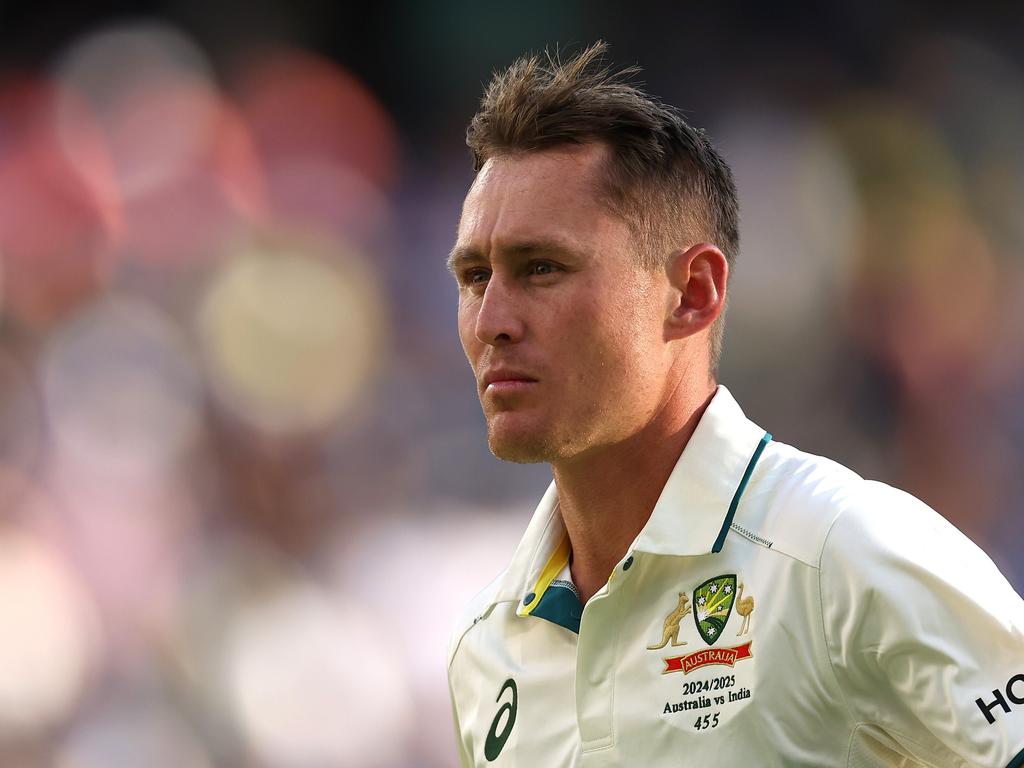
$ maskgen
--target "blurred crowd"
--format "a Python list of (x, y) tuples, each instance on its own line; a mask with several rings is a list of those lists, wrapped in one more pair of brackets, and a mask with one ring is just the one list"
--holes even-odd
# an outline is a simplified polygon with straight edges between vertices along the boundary
[[(76, 32), (41, 66), (0, 69), (0, 768), (203, 768), (440, 767), (455, 763), (444, 665), (448, 631), (463, 603), (502, 568), (549, 477), (545, 466), (505, 466), (489, 456), (473, 382), (455, 334), (456, 287), (443, 267), (472, 170), (460, 138), (480, 83), (507, 59), (474, 61), (460, 81), (465, 112), (432, 117), (450, 136), (434, 142), (338, 56), (286, 41), (265, 41), (226, 61), (179, 24), (153, 16), (117, 19)], [(611, 50), (616, 62), (645, 64), (650, 88), (708, 130), (737, 173), (742, 212), (741, 253), (733, 281), (721, 377), (752, 418), (781, 439), (921, 496), (985, 548), (1020, 591), (1024, 583), (1024, 69), (1018, 52), (952, 28), (933, 28), (852, 67), (816, 48), (795, 48), (755, 69), (703, 74), (633, 40)], [(537, 46), (508, 32), (499, 50)]]

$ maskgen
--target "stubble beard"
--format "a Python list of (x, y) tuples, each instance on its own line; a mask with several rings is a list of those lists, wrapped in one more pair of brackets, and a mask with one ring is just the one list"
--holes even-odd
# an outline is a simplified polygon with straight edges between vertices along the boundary
[(556, 429), (551, 428), (516, 434), (502, 434), (488, 419), (488, 446), (493, 455), (500, 460), (521, 464), (547, 463), (551, 464), (571, 458), (584, 450), (586, 446), (580, 444), (579, 435), (568, 437), (564, 436), (560, 439)]
[(558, 457), (557, 453), (549, 441), (540, 436), (526, 436), (515, 439), (500, 436), (488, 425), (488, 443), (491, 453), (500, 460), (521, 464), (529, 464), (549, 462)]

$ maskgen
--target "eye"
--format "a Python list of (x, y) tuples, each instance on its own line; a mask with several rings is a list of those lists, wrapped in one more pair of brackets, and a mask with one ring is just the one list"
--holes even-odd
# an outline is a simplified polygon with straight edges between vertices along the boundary
[(558, 271), (558, 266), (549, 261), (534, 261), (529, 266), (529, 270), (530, 274), (543, 276), (552, 274)]
[(485, 282), (489, 276), (489, 270), (481, 268), (471, 268), (462, 273), (461, 282), (465, 285), (479, 285)]

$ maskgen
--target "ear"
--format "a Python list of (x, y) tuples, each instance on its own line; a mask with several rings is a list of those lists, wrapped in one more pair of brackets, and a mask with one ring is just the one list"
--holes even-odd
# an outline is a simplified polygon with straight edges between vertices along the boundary
[(673, 254), (666, 263), (666, 272), (670, 287), (671, 302), (665, 325), (666, 339), (684, 339), (709, 328), (724, 310), (729, 270), (727, 259), (717, 246), (702, 242)]

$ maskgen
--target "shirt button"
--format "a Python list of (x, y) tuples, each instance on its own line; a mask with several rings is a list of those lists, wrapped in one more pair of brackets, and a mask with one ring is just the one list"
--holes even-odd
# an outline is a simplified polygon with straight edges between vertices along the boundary
[(631, 554), (623, 563), (623, 571), (629, 570), (633, 563), (634, 559)]
[(536, 596), (534, 592), (530, 592), (524, 597), (523, 601), (524, 607), (528, 607), (534, 600)]

